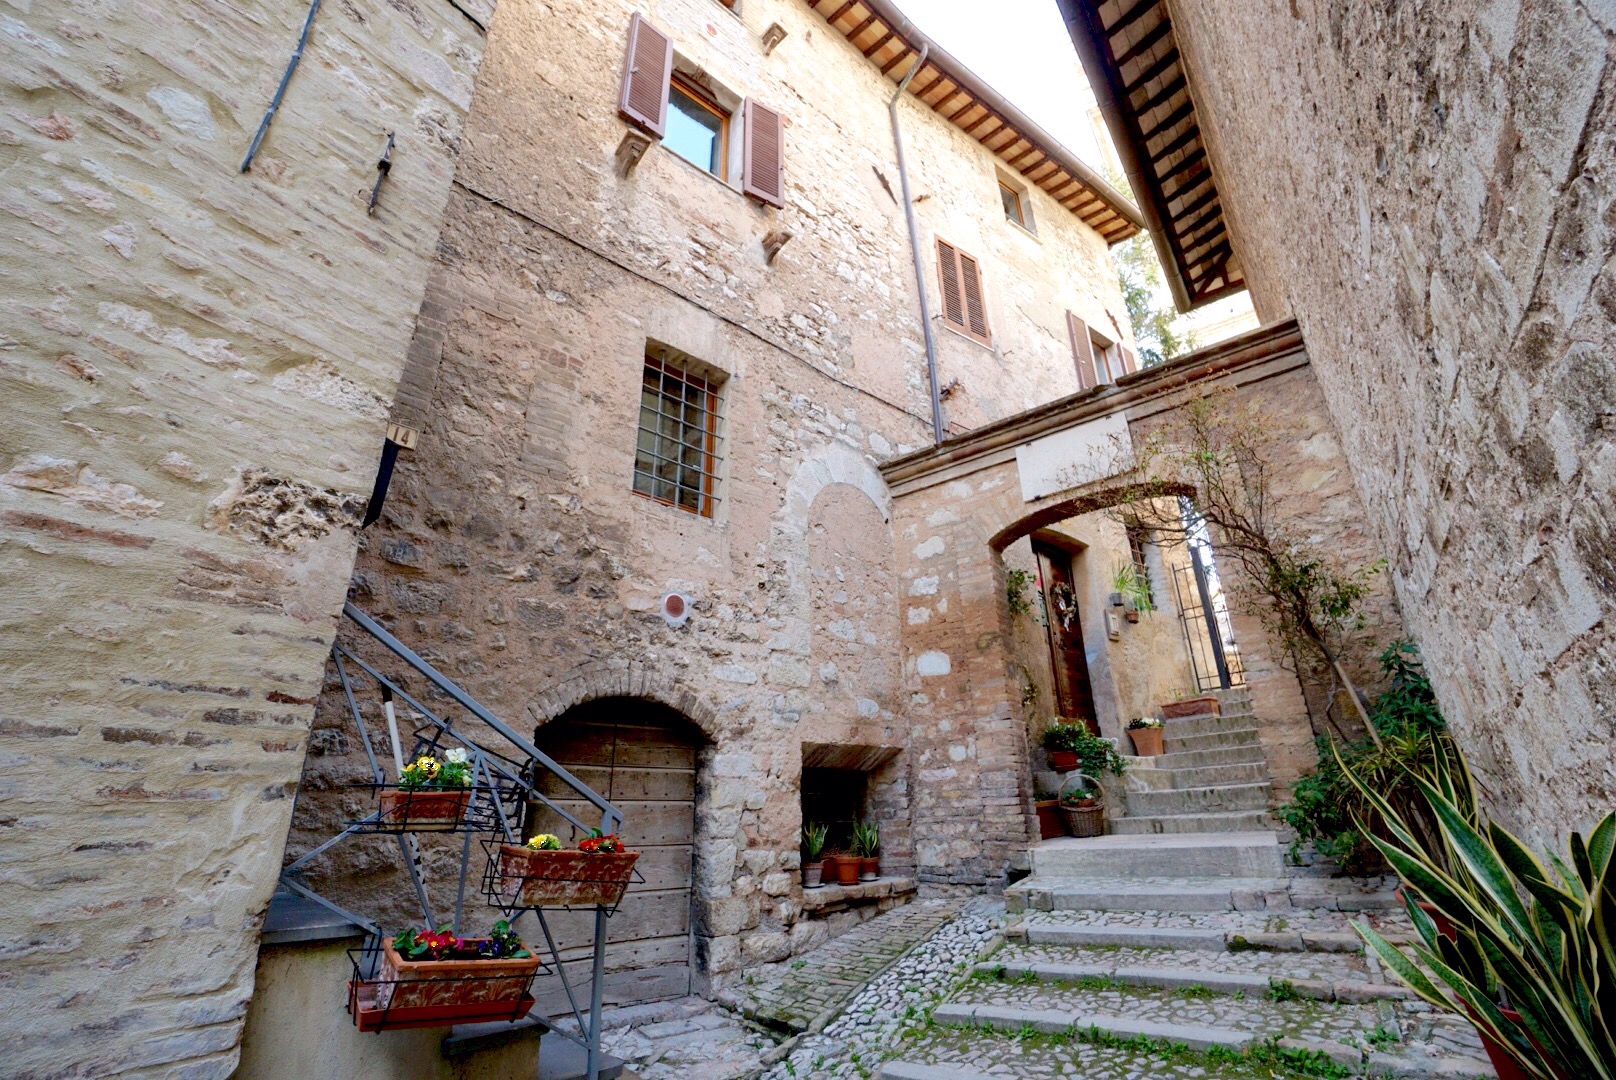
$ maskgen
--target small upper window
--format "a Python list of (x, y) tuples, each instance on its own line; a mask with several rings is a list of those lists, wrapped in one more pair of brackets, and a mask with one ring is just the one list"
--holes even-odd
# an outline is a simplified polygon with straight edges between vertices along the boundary
[(1022, 194), (1000, 181), (999, 188), (1006, 218), (1011, 222), (1023, 228), (1029, 228), (1023, 204)]
[(647, 353), (643, 375), (633, 483), (635, 493), (704, 517), (713, 518), (718, 500), (718, 472), (721, 459), (718, 385), (660, 349)]
[(663, 139), (664, 145), (686, 160), (723, 180), (726, 176), (727, 145), (730, 114), (691, 84), (675, 76), (671, 83), (666, 132)]

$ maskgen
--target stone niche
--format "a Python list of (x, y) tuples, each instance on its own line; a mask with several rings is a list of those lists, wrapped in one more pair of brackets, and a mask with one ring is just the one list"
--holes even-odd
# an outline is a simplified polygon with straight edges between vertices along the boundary
[(821, 822), (830, 829), (826, 851), (846, 850), (854, 821), (874, 821), (881, 831), (880, 879), (851, 886), (825, 885), (818, 889), (804, 890), (803, 908), (812, 917), (869, 905), (887, 908), (914, 891), (914, 861), (909, 833), (906, 757), (898, 747), (870, 745), (805, 742), (802, 747), (802, 777), (800, 789), (803, 822)]

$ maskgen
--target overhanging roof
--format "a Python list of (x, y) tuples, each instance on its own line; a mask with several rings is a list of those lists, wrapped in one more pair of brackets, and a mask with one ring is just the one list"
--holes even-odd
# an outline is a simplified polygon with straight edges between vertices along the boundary
[(893, 83), (900, 83), (924, 47), (928, 58), (909, 86), (915, 96), (978, 141), (1030, 182), (1041, 188), (1113, 244), (1129, 238), (1146, 226), (1138, 208), (1061, 144), (915, 27), (889, 0), (805, 0)]
[(1142, 211), (1179, 310), (1188, 311), (1245, 288), (1197, 118), (1166, 0), (1057, 0)]

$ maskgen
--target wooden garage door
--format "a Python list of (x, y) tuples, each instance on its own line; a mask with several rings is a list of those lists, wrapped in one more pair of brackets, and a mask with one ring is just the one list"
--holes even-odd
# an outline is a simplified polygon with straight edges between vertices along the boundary
[[(696, 774), (699, 733), (675, 711), (641, 701), (613, 699), (578, 707), (538, 730), (536, 745), (621, 809), (626, 820), (622, 835), (630, 849), (642, 852), (636, 866), (644, 882), (633, 884), (618, 911), (608, 922), (605, 997), (606, 1005), (656, 1001), (691, 993), (692, 948), (691, 917)], [(586, 1007), (594, 912), (546, 912), (580, 1006)], [(597, 822), (599, 812), (591, 804), (564, 798), (570, 791), (550, 777), (540, 789), (584, 822)], [(540, 1009), (552, 1015), (569, 1009), (560, 980), (550, 976), (534, 986)], [(572, 830), (555, 813), (540, 805), (527, 832), (553, 832), (569, 842)]]

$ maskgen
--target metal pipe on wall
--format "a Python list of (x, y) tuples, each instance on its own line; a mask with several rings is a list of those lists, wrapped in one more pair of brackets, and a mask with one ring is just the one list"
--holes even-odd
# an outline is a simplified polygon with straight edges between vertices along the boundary
[(936, 342), (930, 314), (919, 233), (912, 202), (897, 106), (914, 76), (925, 65), (930, 47), (928, 43), (922, 47), (916, 60), (900, 83), (889, 105), (902, 198), (909, 234), (917, 286), (925, 347), (932, 419), (935, 444), (942, 444), (944, 433), (936, 361)]

